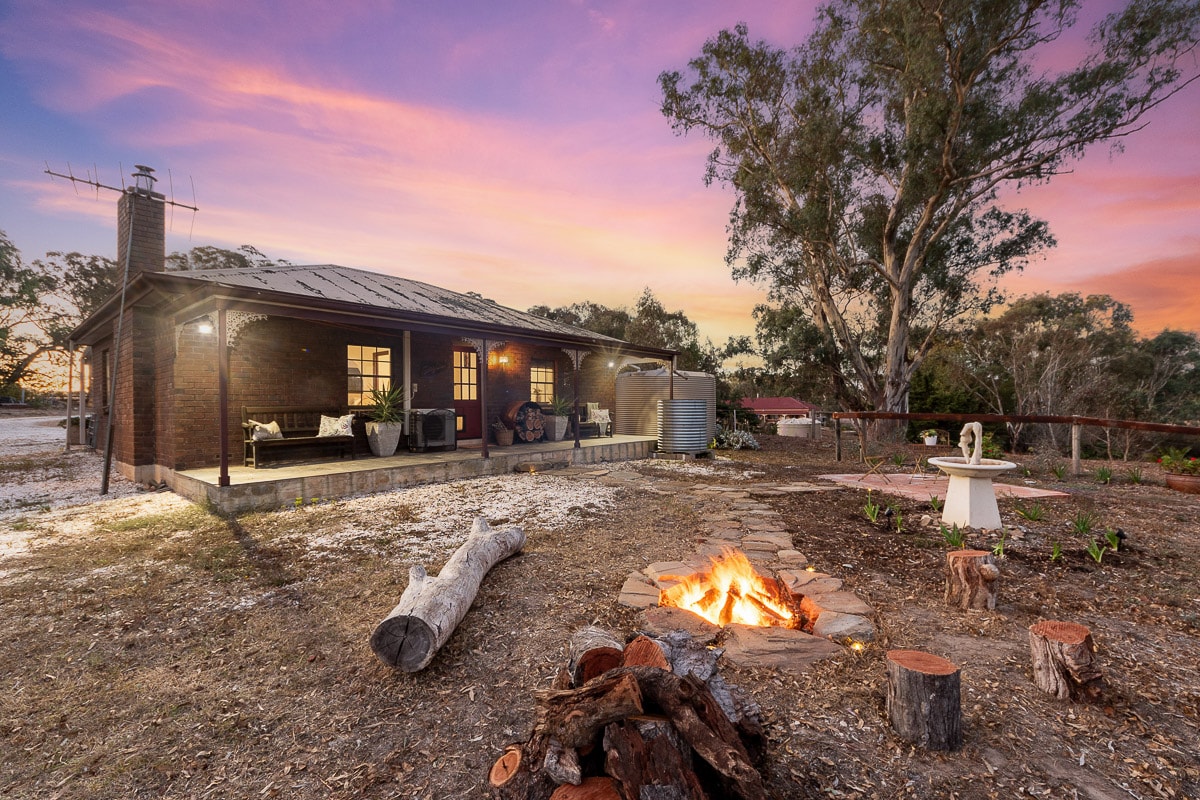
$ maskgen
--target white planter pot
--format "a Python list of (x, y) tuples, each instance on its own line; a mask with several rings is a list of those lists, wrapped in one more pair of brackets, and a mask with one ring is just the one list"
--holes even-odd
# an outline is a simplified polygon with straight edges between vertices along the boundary
[(924, 446), (936, 446), (938, 441), (938, 436), (924, 436)]
[(566, 434), (569, 424), (570, 418), (565, 416), (547, 416), (543, 418), (545, 439), (548, 441), (559, 441), (563, 439)]
[(371, 421), (366, 423), (367, 438), (372, 453), (377, 456), (385, 457), (393, 455), (396, 450), (403, 431), (403, 424), (399, 422), (385, 423)]

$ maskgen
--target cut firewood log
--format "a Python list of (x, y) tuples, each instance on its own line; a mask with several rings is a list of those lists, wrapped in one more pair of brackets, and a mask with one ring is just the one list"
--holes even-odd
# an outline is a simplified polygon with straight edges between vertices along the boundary
[(466, 541), (450, 558), (436, 578), (429, 578), (422, 566), (411, 567), (409, 583), (395, 608), (376, 628), (370, 639), (371, 648), (384, 663), (407, 672), (419, 671), (429, 664), (435, 654), (448, 640), (469, 609), (487, 572), (498, 562), (520, 551), (526, 538), (522, 528), (492, 530), (483, 518), (477, 518)]
[(979, 550), (958, 550), (947, 553), (944, 602), (948, 605), (964, 609), (985, 610), (994, 610), (996, 605), (1000, 571), (991, 552)]
[(543, 752), (546, 742), (544, 737), (540, 738), (534, 737), (529, 743), (509, 745), (505, 752), (493, 765), (489, 773), (489, 783), (493, 797), (499, 800), (545, 800), (550, 797), (557, 784), (542, 768)]
[(892, 726), (901, 737), (930, 750), (954, 750), (961, 746), (960, 669), (951, 662), (936, 655), (914, 650), (892, 650), (886, 654), (887, 684), (886, 711)]
[(1103, 674), (1094, 661), (1094, 643), (1089, 629), (1083, 625), (1060, 621), (1042, 621), (1030, 626), (1029, 634), (1034, 682), (1040, 689), (1061, 699), (1089, 702), (1097, 701), (1103, 693)]
[(539, 718), (535, 726), (535, 736), (539, 731), (567, 748), (579, 748), (593, 743), (605, 726), (626, 717), (643, 713), (642, 696), (637, 678), (625, 672), (611, 670), (581, 688), (565, 690), (545, 690), (534, 693), (539, 705)]
[(578, 786), (567, 784), (558, 787), (550, 796), (550, 800), (622, 800), (622, 796), (618, 791), (615, 783), (611, 778), (602, 776), (594, 776), (583, 780)]
[(582, 771), (577, 749), (564, 747), (557, 739), (549, 738), (543, 763), (543, 769), (557, 784), (568, 784), (579, 785), (582, 780)]
[(587, 626), (576, 631), (571, 637), (568, 643), (568, 669), (574, 686), (582, 686), (594, 678), (621, 664), (623, 647), (619, 641), (606, 631), (594, 626)]
[(706, 684), (692, 676), (681, 676), (652, 667), (621, 667), (611, 671), (604, 678), (624, 673), (635, 676), (648, 711), (665, 716), (695, 753), (712, 768), (721, 787), (727, 796), (747, 800), (766, 800), (768, 796), (761, 775), (755, 767), (735, 728), (717, 704)]
[(653, 716), (639, 716), (611, 724), (605, 728), (603, 747), (606, 754), (605, 771), (619, 783), (624, 797), (633, 798), (651, 797), (655, 800), (708, 800), (693, 767), (691, 747), (684, 743), (668, 718)]
[(692, 675), (705, 683), (719, 706), (734, 725), (744, 745), (756, 764), (760, 762), (765, 750), (765, 739), (759, 706), (741, 689), (726, 682), (717, 670), (717, 664), (725, 650), (708, 646), (683, 631), (672, 631), (654, 639), (666, 655), (672, 671), (679, 675)]
[(656, 640), (644, 635), (639, 635), (625, 646), (622, 656), (622, 666), (649, 666), (671, 671), (672, 667), (664, 651), (664, 647)]

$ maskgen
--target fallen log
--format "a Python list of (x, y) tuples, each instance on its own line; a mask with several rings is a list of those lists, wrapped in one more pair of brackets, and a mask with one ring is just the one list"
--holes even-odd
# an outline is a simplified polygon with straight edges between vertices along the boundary
[(1103, 690), (1103, 673), (1094, 662), (1094, 643), (1089, 629), (1083, 625), (1060, 621), (1042, 621), (1030, 626), (1029, 633), (1033, 678), (1038, 688), (1061, 699), (1070, 699), (1076, 701), (1093, 702), (1099, 699)]
[(377, 626), (370, 639), (372, 649), (383, 663), (407, 672), (419, 671), (429, 664), (437, 651), (446, 643), (469, 609), (487, 572), (498, 562), (520, 551), (525, 543), (525, 534), (521, 528), (492, 530), (483, 518), (477, 518), (466, 541), (450, 558), (436, 578), (429, 578), (424, 568), (417, 564), (410, 569), (410, 580), (398, 603), (388, 616)]

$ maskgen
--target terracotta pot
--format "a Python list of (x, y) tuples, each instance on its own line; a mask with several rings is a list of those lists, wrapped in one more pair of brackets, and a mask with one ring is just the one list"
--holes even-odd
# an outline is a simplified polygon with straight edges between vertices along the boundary
[(1167, 487), (1185, 493), (1200, 494), (1200, 475), (1168, 473), (1165, 475)]

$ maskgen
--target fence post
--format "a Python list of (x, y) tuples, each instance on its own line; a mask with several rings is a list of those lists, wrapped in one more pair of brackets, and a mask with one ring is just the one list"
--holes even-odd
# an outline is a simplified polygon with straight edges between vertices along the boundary
[(1081, 426), (1076, 417), (1073, 417), (1071, 432), (1072, 464), (1072, 472), (1074, 477), (1078, 478), (1081, 474)]
[(841, 429), (841, 419), (834, 419), (835, 441), (835, 460), (839, 462), (842, 460)]

